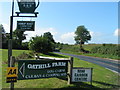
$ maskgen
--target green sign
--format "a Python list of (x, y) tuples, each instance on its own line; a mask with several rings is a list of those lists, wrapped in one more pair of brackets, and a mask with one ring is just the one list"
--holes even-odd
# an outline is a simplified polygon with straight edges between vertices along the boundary
[(16, 0), (20, 2), (18, 2), (19, 9), (21, 13), (34, 13), (35, 9), (39, 6), (39, 2), (38, 0), (38, 4), (34, 1), (36, 0)]
[(61, 60), (19, 60), (18, 63), (18, 80), (31, 79), (47, 78), (56, 77), (63, 77), (67, 76), (68, 62), (69, 61)]
[(26, 31), (34, 31), (35, 27), (35, 21), (17, 21), (17, 30)]

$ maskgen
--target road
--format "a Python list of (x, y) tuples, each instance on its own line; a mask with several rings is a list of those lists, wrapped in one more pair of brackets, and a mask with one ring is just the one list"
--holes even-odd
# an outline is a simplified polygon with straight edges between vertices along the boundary
[(110, 70), (119, 74), (120, 76), (120, 61), (118, 60), (116, 60), (104, 59), (100, 58), (92, 57), (80, 55), (66, 54), (68, 53), (54, 52), (57, 53), (70, 56), (73, 57), (79, 58), (81, 60), (87, 61), (101, 66), (106, 68)]

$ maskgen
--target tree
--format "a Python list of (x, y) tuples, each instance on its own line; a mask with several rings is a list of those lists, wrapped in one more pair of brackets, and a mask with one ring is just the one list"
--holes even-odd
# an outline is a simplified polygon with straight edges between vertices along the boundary
[(16, 41), (17, 44), (18, 42), (18, 45), (22, 46), (22, 40), (25, 40), (26, 39), (26, 35), (23, 33), (26, 31), (21, 31), (16, 29), (13, 33), (13, 39), (17, 40)]
[(51, 41), (50, 42), (48, 38), (41, 36), (35, 36), (37, 37), (33, 37), (29, 42), (29, 49), (34, 50), (32, 51), (38, 52), (45, 53), (45, 54), (54, 50), (54, 45)]
[(5, 31), (4, 27), (1, 23), (0, 25), (0, 34), (1, 38), (0, 36), (0, 42), (2, 45), (1, 49), (2, 48), (7, 49), (8, 47), (8, 38)]
[(54, 43), (55, 43), (54, 38), (53, 40), (53, 35), (49, 32), (45, 32), (47, 33), (44, 33), (43, 37), (47, 38), (48, 40)]
[(2, 24), (0, 24), (0, 32), (2, 35), (2, 43), (5, 43), (6, 41), (6, 35), (5, 30)]
[(78, 26), (75, 32), (75, 36), (76, 34), (75, 38), (76, 44), (80, 44), (80, 50), (84, 51), (82, 50), (84, 50), (82, 46), (83, 43), (84, 45), (85, 41), (87, 43), (90, 39), (91, 41), (91, 36), (88, 30), (83, 26)]

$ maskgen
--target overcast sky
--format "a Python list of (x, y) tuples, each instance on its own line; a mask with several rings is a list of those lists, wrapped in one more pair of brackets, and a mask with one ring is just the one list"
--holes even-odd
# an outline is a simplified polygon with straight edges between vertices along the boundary
[[(58, 42), (73, 44), (75, 43), (74, 38), (75, 34), (74, 33), (77, 27), (81, 25), (83, 25), (87, 28), (90, 33), (92, 37), (91, 41), (88, 42), (91, 43), (118, 43), (118, 36), (120, 36), (120, 32), (118, 35), (118, 31), (120, 31), (118, 27), (118, 2), (75, 2), (46, 2), (43, 0), (45, 2), (41, 2), (39, 7), (38, 7), (36, 11), (40, 13), (39, 14), (37, 18), (14, 18), (14, 30), (16, 27), (17, 21), (22, 21), (20, 20), (26, 21), (24, 20), (31, 21), (36, 21), (35, 31), (30, 31), (24, 32), (29, 35), (27, 35), (27, 41), (32, 37), (36, 35), (41, 35), (46, 32), (51, 32), (54, 37), (55, 41)], [(10, 22), (9, 18), (11, 14), (11, 2), (5, 1), (7, 2), (0, 2), (0, 24), (3, 24), (4, 27), (6, 32), (9, 32), (9, 22)], [(17, 2), (15, 2), (15, 13), (16, 11), (19, 12)]]

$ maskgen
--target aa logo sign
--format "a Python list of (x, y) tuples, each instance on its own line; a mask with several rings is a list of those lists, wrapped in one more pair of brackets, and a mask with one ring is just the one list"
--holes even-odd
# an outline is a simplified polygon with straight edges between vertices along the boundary
[(6, 82), (8, 83), (13, 82), (17, 82), (17, 72), (18, 74), (17, 69), (16, 67), (8, 67), (7, 70), (7, 75)]

